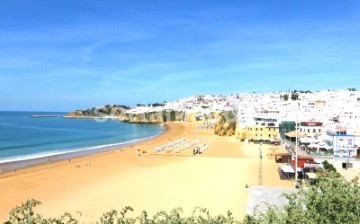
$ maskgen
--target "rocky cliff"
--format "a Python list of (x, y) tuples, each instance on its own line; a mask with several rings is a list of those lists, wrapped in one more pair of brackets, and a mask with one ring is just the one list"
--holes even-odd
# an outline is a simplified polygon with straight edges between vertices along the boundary
[(92, 108), (85, 110), (79, 110), (73, 111), (69, 113), (64, 117), (69, 118), (106, 118), (117, 119), (121, 121), (133, 123), (160, 123), (170, 121), (183, 121), (187, 120), (189, 116), (186, 115), (186, 112), (182, 111), (165, 110), (158, 112), (131, 113), (127, 112), (126, 108), (113, 105), (109, 105), (101, 107)]
[(122, 106), (111, 105), (107, 105), (105, 106), (93, 108), (90, 108), (86, 110), (77, 110), (70, 112), (65, 116), (68, 117), (72, 117), (87, 118), (85, 117), (93, 118), (110, 117), (108, 116), (118, 117), (125, 113), (125, 112), (127, 108), (121, 107)]
[(217, 118), (217, 120), (214, 126), (214, 133), (219, 136), (231, 136), (235, 134), (236, 124), (236, 119), (234, 115), (231, 111), (227, 112), (224, 112), (219, 114)]

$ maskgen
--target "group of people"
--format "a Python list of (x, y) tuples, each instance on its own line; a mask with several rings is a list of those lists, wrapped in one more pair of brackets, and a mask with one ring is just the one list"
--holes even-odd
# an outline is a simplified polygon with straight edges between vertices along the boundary
[(193, 148), (193, 155), (200, 154), (206, 149), (209, 147), (205, 144), (199, 144), (197, 147)]

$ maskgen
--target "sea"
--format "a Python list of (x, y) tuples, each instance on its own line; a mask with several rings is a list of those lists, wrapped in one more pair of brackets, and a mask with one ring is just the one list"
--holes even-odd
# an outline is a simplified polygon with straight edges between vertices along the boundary
[(64, 115), (67, 113), (47, 112), (0, 112), (0, 169), (7, 169), (20, 167), (30, 165), (41, 162), (74, 157), (110, 150), (143, 141), (157, 136), (164, 132), (163, 125), (143, 124), (134, 124), (121, 122), (109, 119), (104, 120), (84, 119), (71, 119), (56, 117), (49, 117), (35, 118), (31, 115)]

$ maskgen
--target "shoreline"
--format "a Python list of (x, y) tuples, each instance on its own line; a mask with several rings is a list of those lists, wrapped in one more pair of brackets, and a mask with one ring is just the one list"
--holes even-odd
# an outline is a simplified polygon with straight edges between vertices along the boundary
[[(264, 157), (262, 161), (262, 173), (260, 179), (259, 166), (258, 144), (245, 144), (234, 138), (215, 136), (212, 131), (196, 129), (199, 123), (193, 122), (171, 122), (165, 124), (166, 129), (163, 133), (152, 139), (119, 149), (75, 158), (70, 161), (62, 160), (34, 165), (20, 169), (15, 172), (7, 172), (0, 175), (0, 196), (3, 200), (0, 204), (0, 223), (7, 220), (9, 211), (22, 203), (28, 198), (38, 199), (43, 203), (34, 210), (46, 217), (58, 217), (66, 211), (76, 216), (79, 210), (82, 215), (78, 218), (81, 223), (92, 223), (99, 219), (102, 214), (113, 209), (120, 209), (128, 205), (135, 209), (134, 215), (138, 214), (143, 210), (149, 211), (150, 216), (161, 210), (169, 211), (176, 207), (183, 207), (185, 215), (190, 214), (195, 207), (199, 206), (208, 208), (212, 214), (225, 214), (229, 210), (233, 212), (235, 218), (241, 219), (246, 215), (248, 195), (250, 188), (258, 186), (285, 187), (293, 187), (293, 182), (280, 180), (277, 171), (278, 164), (272, 159)], [(169, 150), (155, 153), (153, 149), (176, 142), (181, 139), (198, 142), (210, 146), (200, 155), (192, 155), (192, 149), (185, 149), (181, 151)], [(267, 151), (267, 146), (263, 145), (264, 156)], [(245, 188), (245, 184), (250, 185), (249, 189)]]
[(159, 135), (151, 136), (146, 138), (130, 140), (125, 142), (117, 143), (110, 143), (105, 145), (93, 146), (84, 147), (84, 149), (74, 150), (73, 151), (55, 152), (44, 155), (40, 155), (36, 157), (32, 158), (28, 158), (10, 159), (10, 161), (6, 161), (2, 162), (0, 160), (0, 174), (35, 165), (46, 163), (51, 163), (57, 161), (67, 160), (80, 157), (101, 153), (133, 145), (140, 144), (138, 143), (149, 141), (158, 137), (162, 135), (166, 132), (168, 128), (166, 124), (161, 124), (163, 129), (162, 133), (158, 134)]

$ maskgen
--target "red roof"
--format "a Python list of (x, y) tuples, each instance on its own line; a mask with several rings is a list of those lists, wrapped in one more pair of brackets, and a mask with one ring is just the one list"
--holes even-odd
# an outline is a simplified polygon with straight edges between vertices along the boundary
[[(304, 168), (304, 164), (307, 163), (315, 163), (314, 159), (312, 157), (302, 156), (298, 156), (298, 167), (300, 168)], [(295, 160), (292, 160), (291, 162), (295, 167)]]
[(315, 160), (311, 157), (307, 156), (298, 156), (298, 160), (306, 160), (313, 161)]
[(292, 154), (288, 153), (275, 153), (274, 156), (289, 156)]

